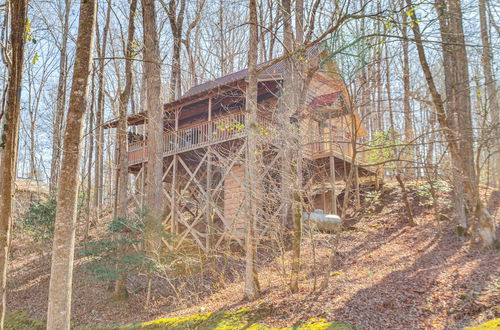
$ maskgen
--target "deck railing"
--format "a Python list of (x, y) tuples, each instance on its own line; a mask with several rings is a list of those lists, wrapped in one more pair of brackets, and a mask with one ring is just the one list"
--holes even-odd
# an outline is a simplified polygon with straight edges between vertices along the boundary
[(342, 134), (336, 134), (331, 137), (328, 133), (323, 135), (316, 135), (309, 137), (307, 145), (305, 149), (306, 157), (311, 158), (315, 158), (320, 157), (326, 154), (333, 153), (344, 158), (350, 158), (352, 155), (351, 144), (351, 140), (347, 138)]
[[(164, 133), (163, 148), (164, 157), (178, 153), (184, 152), (244, 137), (248, 132), (245, 126), (246, 117), (246, 113), (236, 113), (218, 117), (211, 121), (204, 122), (176, 130)], [(314, 158), (332, 152), (345, 157), (351, 157), (350, 142), (344, 135), (338, 134), (331, 139), (329, 134), (309, 136), (304, 149), (305, 157)], [(128, 157), (129, 165), (133, 165), (147, 160), (147, 140), (129, 144), (129, 150)], [(259, 127), (260, 129), (259, 134), (271, 141), (276, 134), (276, 129), (277, 125), (271, 120), (263, 116), (258, 116)]]
[[(163, 142), (163, 151), (165, 156), (188, 151), (232, 140), (246, 136), (247, 130), (245, 126), (246, 113), (236, 113), (219, 117), (211, 121), (208, 121), (173, 131), (165, 132)], [(129, 144), (129, 155), (128, 153), (129, 166), (147, 160), (147, 141), (141, 141)], [(258, 116), (258, 120), (263, 126), (272, 125), (272, 121), (262, 116)]]

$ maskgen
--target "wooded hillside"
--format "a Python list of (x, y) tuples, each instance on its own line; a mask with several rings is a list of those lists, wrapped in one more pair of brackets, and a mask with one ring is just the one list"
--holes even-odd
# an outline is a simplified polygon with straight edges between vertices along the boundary
[(464, 328), (489, 321), (498, 328), (499, 305), (500, 107), (499, 100), (500, 4), (490, 0), (396, 0), (213, 0), (55, 0), (0, 1), (0, 252), (1, 280), (0, 329), (69, 329), (73, 327), (186, 328), (304, 327), (362, 329)]

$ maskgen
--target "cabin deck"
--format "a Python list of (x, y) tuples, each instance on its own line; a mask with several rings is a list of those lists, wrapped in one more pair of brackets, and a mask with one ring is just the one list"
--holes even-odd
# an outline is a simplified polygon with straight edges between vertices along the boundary
[[(177, 130), (168, 131), (164, 133), (163, 146), (163, 156), (166, 157), (177, 154), (222, 143), (233, 140), (243, 138), (248, 135), (248, 131), (245, 125), (247, 113), (242, 112), (217, 117), (213, 120), (188, 126)], [(331, 155), (346, 161), (352, 161), (351, 156), (350, 140), (340, 133), (331, 138), (326, 134), (319, 136), (308, 136), (305, 144), (304, 153), (304, 157), (313, 160), (330, 156)], [(129, 166), (133, 166), (147, 161), (147, 140), (131, 143), (130, 142), (128, 156)], [(258, 116), (259, 130), (259, 135), (267, 140), (266, 142), (271, 143), (276, 134), (277, 124), (270, 119), (260, 115)]]

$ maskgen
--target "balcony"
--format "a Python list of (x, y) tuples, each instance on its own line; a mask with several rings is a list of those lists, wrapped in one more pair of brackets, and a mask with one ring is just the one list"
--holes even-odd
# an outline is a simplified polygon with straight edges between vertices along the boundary
[[(245, 137), (248, 133), (245, 123), (247, 114), (242, 112), (219, 117), (211, 121), (208, 121), (173, 131), (164, 132), (163, 147), (163, 155), (164, 157), (197, 149)], [(328, 134), (323, 135), (315, 134), (311, 136), (307, 136), (304, 142), (304, 157), (311, 159), (315, 159), (325, 157), (333, 153), (343, 159), (350, 159), (352, 153), (350, 140), (339, 131), (332, 139)], [(130, 165), (135, 165), (147, 161), (147, 140), (129, 144), (128, 161)], [(273, 122), (269, 119), (259, 115), (258, 120), (260, 130), (259, 135), (266, 139), (267, 143), (271, 143), (276, 134), (277, 124)]]
[(332, 154), (337, 157), (343, 159), (350, 160), (352, 156), (351, 140), (347, 136), (341, 132), (336, 132), (338, 133), (331, 136), (328, 134), (319, 135), (319, 134), (311, 136), (308, 139), (309, 141), (304, 151), (306, 158), (312, 159), (316, 159), (326, 157)]
[[(185, 152), (241, 138), (246, 136), (248, 132), (245, 126), (247, 113), (236, 113), (219, 117), (211, 121), (208, 121), (173, 131), (165, 132), (163, 142), (163, 149), (164, 157), (179, 153)], [(142, 162), (147, 161), (147, 140), (129, 144), (129, 150), (128, 157), (129, 165), (134, 165)], [(270, 127), (274, 126), (272, 121), (262, 116), (258, 116), (258, 120), (261, 130), (267, 131)]]

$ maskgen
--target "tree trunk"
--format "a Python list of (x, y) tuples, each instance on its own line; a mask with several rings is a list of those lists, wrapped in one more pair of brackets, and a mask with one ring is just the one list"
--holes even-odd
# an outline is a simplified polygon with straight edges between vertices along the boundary
[(11, 62), (8, 68), (8, 78), (7, 101), (5, 109), (5, 121), (3, 122), (1, 140), (3, 150), (1, 163), (0, 214), (0, 246), (1, 288), (0, 297), (1, 301), (0, 308), (0, 328), (3, 329), (6, 306), (6, 291), (10, 234), (12, 219), (12, 202), (14, 191), (14, 183), (17, 171), (16, 170), (20, 115), (20, 105), (22, 81), (25, 41), (24, 32), (26, 28), (27, 0), (9, 2), (11, 17), (11, 31), (10, 35), (11, 55)]
[(86, 240), (87, 239), (90, 227), (91, 215), (91, 203), (92, 181), (92, 171), (93, 157), (94, 149), (93, 151), (94, 143), (94, 133), (95, 95), (95, 68), (92, 72), (92, 81), (90, 101), (89, 129), (89, 147), (88, 154), (87, 185), (87, 189), (85, 205), (87, 208), (87, 212), (85, 222), (84, 236)]
[[(499, 123), (500, 110), (498, 100), (496, 88), (496, 82), (493, 74), (492, 63), (493, 58), (488, 31), (488, 27), (486, 13), (487, 0), (479, 0), (479, 9), (480, 25), (482, 45), (482, 62), (485, 79), (486, 90), (488, 98), (489, 112), (491, 119), (491, 124), (494, 128), (494, 135), (496, 131), (496, 136), (494, 139), (495, 143), (493, 145), (498, 147), (500, 144), (499, 134), (500, 128), (498, 127)], [(498, 152), (492, 156), (493, 165), (492, 168), (494, 184), (495, 187), (500, 188), (500, 153)]]
[(257, 120), (258, 77), (257, 68), (258, 49), (257, 20), (257, 0), (249, 0), (249, 22), (250, 34), (248, 58), (248, 81), (246, 91), (246, 111), (248, 117), (247, 124), (249, 131), (247, 142), (246, 164), (247, 170), (246, 196), (248, 208), (247, 209), (248, 214), (246, 224), (245, 247), (246, 252), (245, 289), (245, 297), (250, 300), (254, 300), (258, 298), (260, 293), (255, 262), (256, 256), (257, 235), (256, 231), (257, 221), (257, 181), (257, 161), (256, 163), (258, 125)]
[(179, 13), (177, 13), (177, 0), (170, 0), (168, 7), (166, 10), (168, 15), (173, 38), (173, 44), (171, 68), (169, 95), (169, 102), (173, 101), (181, 96), (181, 64), (180, 59), (182, 31), (186, 5), (186, 0), (180, 0), (180, 4)]
[(67, 44), (69, 32), (69, 21), (71, 2), (70, 0), (65, 0), (65, 11), (62, 36), (62, 43), (60, 51), (59, 74), (59, 78), (57, 90), (57, 96), (52, 139), (52, 154), (50, 180), (50, 192), (54, 195), (58, 182), (60, 167), (60, 159), (62, 147), (62, 137), (61, 133), (63, 128), (62, 125), (64, 117), (64, 111), (66, 103), (67, 62)]
[(449, 3), (442, 0), (436, 0), (436, 8), (438, 13), (442, 42), (444, 71), (445, 75), (445, 87), (447, 98), (448, 126), (455, 134), (460, 152), (452, 158), (454, 167), (459, 168), (462, 181), (457, 184), (463, 184), (468, 194), (468, 199), (472, 206), (474, 219), (471, 226), (471, 231), (473, 238), (481, 242), (485, 246), (492, 246), (495, 239), (495, 225), (491, 216), (486, 212), (480, 211), (484, 208), (480, 199), (478, 173), (476, 173), (474, 158), (472, 118), (469, 81), (468, 62), (462, 23), (462, 13), (460, 3)]
[[(104, 173), (103, 169), (104, 165), (104, 132), (103, 128), (104, 112), (104, 72), (105, 60), (99, 60), (98, 79), (98, 92), (97, 101), (96, 124), (95, 130), (96, 156), (94, 191), (94, 221), (97, 222), (101, 214), (103, 190), (103, 181)], [(107, 40), (109, 29), (111, 13), (111, 0), (108, 0), (108, 3), (105, 24), (103, 30), (101, 45), (97, 47), (97, 52), (99, 57), (105, 57), (107, 48)]]
[[(473, 208), (473, 220), (471, 228), (472, 235), (483, 247), (493, 247), (496, 240), (494, 221), (482, 204), (479, 193), (479, 184), (475, 170), (474, 163), (473, 142), (468, 79), (467, 59), (462, 24), (462, 17), (460, 5), (453, 4), (448, 5), (441, 0), (437, 0), (436, 7), (438, 11), (442, 38), (443, 54), (445, 70), (445, 84), (447, 95), (447, 102), (448, 114), (445, 109), (445, 104), (436, 87), (425, 53), (418, 21), (414, 10), (410, 11), (414, 36), (419, 58), (432, 98), (437, 114), (438, 121), (443, 130), (449, 149), (454, 168), (460, 173), (466, 194)], [(411, 0), (406, 0), (409, 7), (413, 8)]]
[[(410, 101), (410, 92), (411, 88), (410, 77), (409, 52), (409, 45), (407, 27), (407, 14), (405, 10), (402, 10), (402, 21), (403, 25), (402, 30), (402, 35), (403, 69), (403, 104), (404, 126), (404, 139), (406, 143), (410, 143), (413, 137), (412, 114), (411, 106)], [(404, 147), (408, 150), (405, 154), (405, 158), (413, 160), (414, 154), (414, 147), (406, 145), (408, 146)], [(411, 176), (415, 172), (412, 170), (407, 170), (406, 173)], [(404, 9), (404, 2), (403, 7)]]
[[(128, 29), (128, 36), (125, 54), (126, 61), (125, 64), (125, 77), (126, 81), (124, 89), (120, 95), (119, 104), (119, 122), (117, 130), (118, 142), (118, 162), (117, 202), (117, 208), (116, 217), (128, 218), (127, 205), (128, 177), (128, 159), (127, 136), (127, 109), (132, 87), (132, 65), (135, 25), (135, 19), (137, 4), (137, 0), (132, 0), (130, 4), (129, 22)], [(127, 279), (127, 273), (121, 273), (115, 284), (115, 298), (120, 299), (128, 298), (128, 293), (126, 285)], [(127, 250), (125, 243), (121, 250)]]
[(57, 196), (57, 203), (55, 223), (48, 305), (47, 324), (47, 329), (70, 329), (72, 280), (74, 253), (78, 184), (78, 176), (81, 159), (81, 146), (84, 115), (87, 108), (87, 99), (91, 58), (93, 50), (94, 32), (97, 7), (97, 0), (82, 0), (80, 7), (79, 28), (76, 46), (75, 60), (68, 112), (66, 123), (61, 169), (61, 174)]
[(147, 236), (147, 250), (151, 257), (157, 257), (161, 246), (163, 192), (162, 194), (162, 187), (163, 161), (163, 112), (162, 97), (161, 66), (154, 0), (142, 0), (143, 12), (144, 60), (144, 72), (147, 88), (146, 95), (148, 114), (147, 128), (148, 136), (147, 142), (148, 150), (147, 154), (146, 191), (146, 200), (147, 222), (146, 226)]

